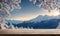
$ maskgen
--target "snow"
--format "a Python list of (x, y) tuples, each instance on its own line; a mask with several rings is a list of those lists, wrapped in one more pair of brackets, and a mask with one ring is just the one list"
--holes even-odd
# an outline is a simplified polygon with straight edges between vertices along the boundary
[(58, 29), (60, 29), (60, 22), (57, 28)]

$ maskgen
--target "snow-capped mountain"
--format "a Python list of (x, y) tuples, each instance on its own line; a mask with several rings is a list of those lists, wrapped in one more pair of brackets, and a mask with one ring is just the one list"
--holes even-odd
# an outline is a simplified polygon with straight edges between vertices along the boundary
[[(50, 16), (46, 15), (44, 16), (41, 15), (37, 16), (37, 17), (30, 20), (24, 22), (39, 22), (46, 20), (55, 19), (60, 19), (60, 15), (58, 16)], [(13, 20), (6, 20), (6, 22), (17, 23), (15, 24), (20, 23), (21, 23), (25, 21)]]
[(28, 21), (33, 22), (38, 22), (46, 20), (53, 19), (53, 16), (44, 15), (46, 16), (44, 16), (40, 15), (35, 18)]
[(29, 28), (33, 27), (35, 29), (51, 29), (56, 28), (60, 28), (60, 26), (58, 26), (60, 22), (60, 19), (59, 18), (60, 16), (50, 16), (45, 15), (45, 16), (40, 15), (35, 18), (28, 21), (23, 21), (13, 20), (9, 20), (5, 21), (9, 23), (6, 24), (12, 23), (14, 26), (15, 28), (17, 25), (18, 28), (22, 27), (26, 28), (29, 27)]
[(60, 15), (56, 16), (55, 15), (55, 19), (60, 19)]

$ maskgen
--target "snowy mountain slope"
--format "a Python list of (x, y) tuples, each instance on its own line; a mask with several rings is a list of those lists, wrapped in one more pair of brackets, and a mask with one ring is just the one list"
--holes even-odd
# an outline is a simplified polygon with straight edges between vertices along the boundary
[(35, 18), (28, 21), (33, 22), (40, 22), (44, 20), (54, 19), (52, 18), (54, 17), (50, 16), (45, 15), (45, 16), (40, 15)]

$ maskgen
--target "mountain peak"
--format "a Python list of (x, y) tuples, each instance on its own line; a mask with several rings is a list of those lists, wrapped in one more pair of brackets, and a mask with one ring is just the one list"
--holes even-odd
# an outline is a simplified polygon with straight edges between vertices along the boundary
[(44, 16), (40, 15), (35, 18), (30, 20), (32, 22), (40, 22), (44, 20), (47, 20), (53, 18), (50, 16), (46, 15)]

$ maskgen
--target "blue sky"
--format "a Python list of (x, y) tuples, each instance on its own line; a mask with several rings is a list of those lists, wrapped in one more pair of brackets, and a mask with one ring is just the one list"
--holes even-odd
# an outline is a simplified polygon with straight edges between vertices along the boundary
[(26, 18), (30, 19), (28, 17), (32, 18), (33, 17), (37, 16), (40, 12), (41, 8), (38, 7), (33, 4), (27, 0), (22, 0), (21, 4), (20, 2), (21, 9), (15, 9), (12, 11), (11, 12), (12, 17), (11, 15), (12, 18), (10, 19), (15, 18), (13, 19), (17, 18), (16, 19), (20, 18), (21, 21), (21, 17), (23, 19), (28, 19)]
[[(23, 21), (32, 19), (43, 13), (44, 14), (50, 14), (48, 13), (47, 12), (47, 11), (43, 9), (42, 11), (42, 8), (40, 8), (36, 6), (30, 2), (28, 1), (30, 0), (22, 0), (21, 4), (20, 2), (21, 9), (15, 9), (9, 13), (11, 13), (11, 18), (10, 19), (18, 20), (22, 20)], [(43, 12), (43, 10), (44, 10), (44, 11)]]

